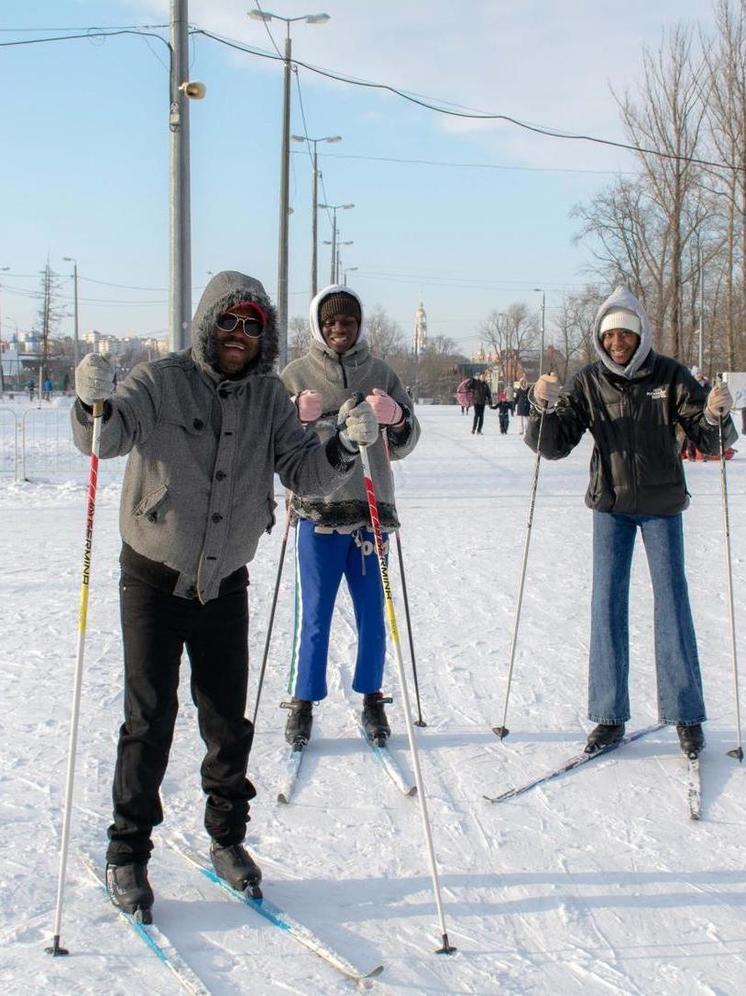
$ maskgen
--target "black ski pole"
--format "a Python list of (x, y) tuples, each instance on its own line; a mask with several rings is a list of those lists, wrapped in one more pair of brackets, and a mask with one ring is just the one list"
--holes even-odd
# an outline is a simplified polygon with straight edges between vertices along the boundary
[(546, 409), (546, 403), (541, 410), (533, 477), (530, 494), (530, 499), (524, 548), (511, 647), (502, 725), (491, 728), (501, 741), (510, 733), (506, 725), (509, 701), (520, 620), (533, 519), (541, 458), (540, 447)]
[(288, 503), (285, 528), (281, 548), (273, 596), (264, 648), (263, 657), (260, 670), (252, 723), (255, 729), (260, 699), (268, 660), (270, 645), (283, 568), (292, 516), (290, 505)]
[(737, 736), (737, 747), (728, 751), (727, 755), (742, 762), (743, 756), (739, 694), (739, 687), (733, 587), (728, 498), (723, 423), (723, 417), (719, 417), (719, 424), (720, 463), (725, 555), (726, 559), (729, 602), (729, 616), (731, 643), (731, 651), (734, 681)]
[[(418, 717), (414, 722), (417, 727), (426, 727), (427, 725), (422, 716), (415, 652), (413, 638), (413, 633), (410, 614), (402, 547), (399, 530), (397, 529), (395, 534), (402, 587), (409, 646), (412, 664), (413, 680), (414, 685)], [(384, 428), (382, 434), (390, 474), (393, 483), (393, 472), (391, 464), (387, 432)]]

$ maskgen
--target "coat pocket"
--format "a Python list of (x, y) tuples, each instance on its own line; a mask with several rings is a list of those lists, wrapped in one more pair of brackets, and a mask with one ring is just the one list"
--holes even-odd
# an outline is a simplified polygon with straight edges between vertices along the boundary
[(144, 516), (150, 520), (155, 522), (158, 510), (168, 496), (168, 486), (164, 484), (155, 490), (144, 496), (138, 504), (133, 508), (133, 516), (140, 517)]

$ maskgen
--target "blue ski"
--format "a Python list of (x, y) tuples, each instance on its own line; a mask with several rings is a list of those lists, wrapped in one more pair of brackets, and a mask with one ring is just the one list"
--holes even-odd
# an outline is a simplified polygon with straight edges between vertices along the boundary
[(592, 761), (648, 734), (662, 729), (666, 724), (659, 723), (639, 729), (627, 734), (616, 743), (589, 754), (584, 752), (573, 756), (561, 765), (523, 785), (512, 788), (501, 794), (493, 797), (486, 795), (482, 797), (495, 804), (521, 795), (536, 787), (580, 766)]
[(379, 975), (383, 970), (383, 965), (379, 965), (366, 972), (361, 971), (335, 951), (303, 925), (266, 898), (252, 898), (234, 889), (224, 880), (218, 876), (210, 864), (188, 845), (169, 838), (166, 843), (177, 853), (199, 870), (207, 879), (220, 888), (230, 897), (246, 905), (272, 924), (285, 932), (299, 943), (317, 955), (348, 978), (358, 983), (362, 983)]
[[(162, 964), (172, 972), (183, 989), (194, 996), (210, 996), (209, 990), (178, 953), (172, 943), (162, 930), (154, 924), (144, 924), (134, 916), (112, 905), (112, 910), (128, 923), (137, 935), (149, 948)], [(104, 877), (88, 854), (80, 852), (80, 861), (108, 898), (108, 894)]]

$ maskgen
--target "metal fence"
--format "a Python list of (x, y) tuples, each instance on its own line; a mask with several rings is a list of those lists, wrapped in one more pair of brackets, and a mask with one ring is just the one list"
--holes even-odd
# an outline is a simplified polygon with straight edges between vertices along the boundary
[[(46, 407), (18, 409), (0, 406), (0, 474), (18, 481), (47, 481), (56, 483), (66, 480), (78, 480), (87, 474), (89, 460), (73, 445), (69, 407)], [(100, 462), (99, 479), (108, 482), (120, 478), (123, 471), (124, 457)]]

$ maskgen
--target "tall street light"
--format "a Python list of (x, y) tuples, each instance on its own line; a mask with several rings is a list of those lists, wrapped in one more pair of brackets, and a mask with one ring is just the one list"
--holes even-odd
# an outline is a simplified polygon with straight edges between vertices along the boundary
[(296, 21), (303, 21), (309, 24), (322, 24), (329, 20), (329, 15), (324, 13), (304, 15), (290, 18), (266, 11), (253, 9), (248, 12), (249, 17), (266, 23), (274, 19), (283, 21), (286, 25), (286, 34), (284, 52), (284, 77), (281, 157), (280, 202), (278, 252), (277, 302), (277, 320), (280, 369), (286, 365), (288, 356), (287, 347), (288, 302), (288, 234), (289, 202), (289, 147), (290, 125), (290, 86), (292, 46), (289, 26)]
[(317, 213), (318, 183), (319, 173), (317, 163), (317, 146), (319, 142), (334, 143), (341, 141), (341, 136), (329, 136), (321, 138), (309, 138), (305, 136), (291, 135), (292, 140), (298, 142), (307, 142), (313, 146), (312, 160), (313, 164), (312, 207), (312, 254), (311, 277), (311, 298), (315, 297), (318, 290), (318, 222)]
[(347, 246), (355, 244), (353, 240), (343, 241), (337, 239), (336, 262), (335, 274), (334, 281), (335, 283), (339, 282), (339, 276), (342, 271), (341, 258), (341, 246)]
[(343, 273), (343, 285), (347, 287), (347, 275), (349, 272), (358, 271), (357, 265), (352, 267), (348, 267), (344, 268)]
[(332, 238), (331, 242), (332, 248), (331, 253), (330, 284), (336, 284), (337, 243), (337, 231), (336, 214), (338, 210), (352, 209), (356, 206), (352, 203), (336, 205), (322, 204), (317, 205), (322, 209), (331, 210), (333, 215), (332, 226)]
[(73, 372), (77, 366), (79, 361), (79, 319), (78, 296), (78, 277), (77, 260), (72, 257), (63, 257), (63, 260), (73, 262), (74, 266), (73, 270), (74, 288), (74, 325), (73, 348)]
[[(0, 398), (5, 391), (4, 378), (4, 373), (2, 363), (2, 316), (0, 310)], [(0, 267), (0, 272), (6, 272), (10, 270), (10, 266)], [(1, 283), (0, 287), (2, 287)]]
[(545, 290), (540, 288), (534, 288), (533, 291), (542, 294), (541, 319), (540, 359), (539, 364), (539, 375), (540, 377), (543, 373), (545, 339)]

